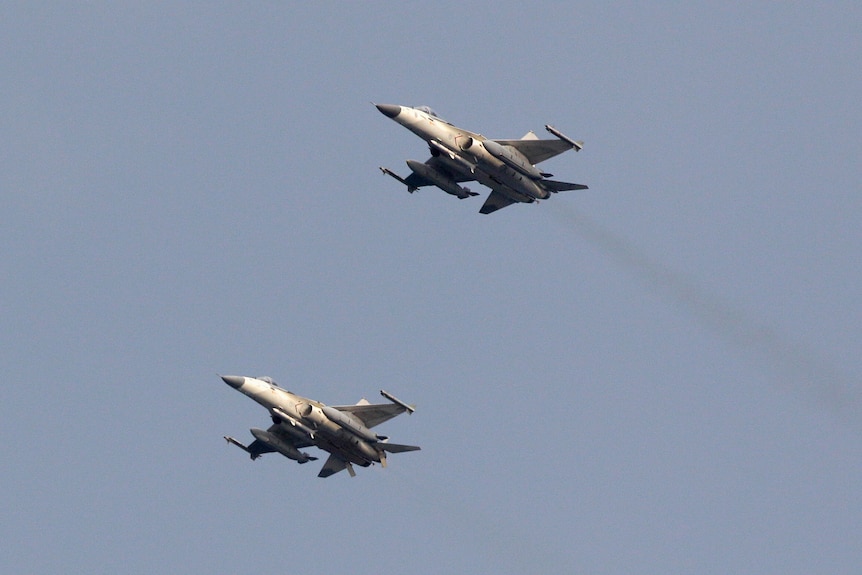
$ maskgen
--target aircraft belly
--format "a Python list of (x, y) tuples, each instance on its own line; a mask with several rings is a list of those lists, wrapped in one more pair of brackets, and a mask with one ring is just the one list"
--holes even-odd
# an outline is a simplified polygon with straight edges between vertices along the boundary
[(451, 173), (456, 181), (461, 181), (468, 182), (477, 178), (475, 172), (471, 172), (465, 165), (457, 160), (454, 160), (446, 156), (442, 155), (435, 158), (435, 161), (441, 164), (443, 168)]
[(537, 185), (534, 181), (521, 175), (507, 165), (502, 164), (495, 174), (496, 178), (504, 185), (519, 196), (525, 198), (518, 201), (524, 201), (531, 202), (537, 199), (546, 199), (550, 194)]
[(360, 457), (354, 452), (336, 446), (328, 442), (326, 445), (318, 445), (318, 447), (343, 460), (364, 467), (370, 466), (370, 463), (367, 459)]
[[(368, 466), (370, 462), (379, 460), (379, 456), (371, 458), (369, 454), (363, 453), (359, 446), (352, 444), (356, 441), (363, 441), (354, 435), (339, 427), (337, 429), (331, 430), (318, 429), (325, 432), (318, 436), (318, 447), (347, 461), (362, 466)], [(369, 449), (374, 449), (366, 442)]]
[(503, 195), (516, 202), (525, 203), (531, 203), (535, 199), (529, 195), (511, 187), (495, 174), (491, 175), (485, 169), (481, 168), (476, 170), (474, 177), (478, 182), (494, 191)]
[(497, 185), (491, 186), (492, 190), (509, 198), (516, 202), (523, 203), (531, 203), (535, 201), (534, 198), (519, 192), (505, 185), (495, 184)]
[[(485, 181), (475, 176), (480, 183), (519, 202), (530, 203), (537, 199), (547, 199), (551, 194), (533, 180), (525, 176), (489, 152), (483, 145), (479, 146), (472, 146), (469, 151), (477, 163), (478, 171), (482, 171), (487, 177)], [(493, 183), (487, 183), (489, 178)]]
[(330, 445), (330, 449), (325, 450), (335, 455), (340, 458), (355, 464), (365, 467), (369, 466), (371, 464), (371, 460), (360, 453), (351, 447)]
[(347, 459), (342, 456), (342, 450), (338, 448), (327, 439), (319, 436), (315, 440), (315, 446), (320, 449), (334, 455)]
[[(448, 157), (444, 153), (437, 157), (450, 172), (460, 175), (465, 180), (474, 179), (480, 183), (518, 202), (528, 203), (549, 197), (549, 193), (533, 181), (522, 175), (502, 161), (492, 155), (482, 146), (472, 146), (468, 152), (457, 151), (456, 138), (468, 136), (464, 131), (451, 129), (444, 125), (439, 127), (436, 123), (430, 126), (423, 126), (425, 139), (438, 142), (438, 147), (442, 144), (461, 161)], [(471, 170), (465, 170), (465, 163), (475, 167)], [(482, 137), (475, 134), (477, 140)]]
[(279, 387), (269, 378), (256, 378), (241, 376), (226, 375), (220, 377), (227, 385), (265, 407), (274, 422), (268, 429), (251, 428), (253, 442), (247, 445), (230, 436), (223, 436), (228, 443), (237, 446), (255, 459), (266, 453), (276, 452), (304, 464), (317, 458), (301, 451), (305, 447), (313, 446), (330, 454), (318, 477), (327, 477), (346, 468), (354, 476), (352, 465), (367, 467), (376, 462), (386, 463), (385, 450), (392, 453), (419, 450), (417, 446), (379, 443), (386, 438), (370, 431), (375, 426), (405, 412), (413, 412), (415, 407), (401, 401), (381, 389), (381, 394), (392, 403), (372, 404), (364, 399), (351, 406), (329, 406), (294, 394)]

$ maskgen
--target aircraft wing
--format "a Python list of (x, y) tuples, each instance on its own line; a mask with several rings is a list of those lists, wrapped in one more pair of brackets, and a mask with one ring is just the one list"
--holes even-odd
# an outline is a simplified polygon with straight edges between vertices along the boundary
[(479, 212), (483, 214), (488, 214), (508, 206), (516, 202), (516, 201), (501, 193), (493, 189), (491, 193), (488, 197)]
[[(298, 449), (315, 445), (311, 441), (299, 439), (292, 435), (284, 431), (280, 424), (274, 424), (267, 429), (268, 432), (274, 435), (284, 442)], [(262, 454), (276, 452), (276, 450), (267, 444), (257, 439), (255, 439), (247, 448), (249, 452), (254, 458)]]
[[(475, 181), (475, 179), (458, 170), (454, 170), (438, 157), (433, 156), (426, 161), (425, 164), (453, 179), (455, 182), (460, 183)], [(408, 187), (417, 188), (427, 186), (432, 186), (436, 185), (432, 181), (412, 171), (408, 178), (404, 178), (404, 182)]]
[(475, 178), (460, 170), (454, 170), (444, 161), (437, 157), (432, 156), (424, 163), (444, 173), (449, 176), (454, 180), (459, 183), (475, 181)]
[(331, 454), (325, 462), (318, 475), (318, 477), (325, 478), (335, 474), (347, 467), (346, 461), (335, 455)]
[(372, 428), (399, 415), (408, 410), (403, 406), (392, 402), (387, 404), (361, 404), (346, 406), (331, 406), (341, 411), (348, 412), (360, 419), (368, 428)]
[(559, 139), (522, 139), (520, 140), (492, 140), (500, 145), (511, 146), (515, 148), (520, 152), (534, 165), (567, 151), (572, 149), (571, 144)]
[(253, 459), (255, 459), (261, 455), (267, 453), (273, 453), (277, 451), (267, 444), (259, 440), (255, 439), (246, 449)]
[(404, 184), (407, 185), (410, 190), (417, 188), (428, 186), (434, 186), (433, 182), (425, 178), (414, 172), (412, 172), (408, 177), (404, 178)]

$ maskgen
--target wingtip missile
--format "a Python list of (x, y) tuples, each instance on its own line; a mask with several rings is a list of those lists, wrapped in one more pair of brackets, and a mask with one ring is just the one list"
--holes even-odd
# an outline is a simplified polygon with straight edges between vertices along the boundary
[(247, 452), (248, 452), (248, 447), (243, 444), (236, 439), (230, 436), (223, 436), (226, 441), (230, 444), (232, 444), (242, 449)]
[(382, 396), (396, 404), (401, 406), (411, 414), (415, 411), (415, 405), (410, 405), (400, 400), (391, 394), (381, 389), (380, 393)]
[(418, 189), (418, 188), (409, 185), (404, 178), (403, 178), (388, 168), (380, 166), (379, 168), (382, 173), (390, 176), (406, 186), (408, 188), (408, 192), (412, 193)]
[(252, 460), (256, 460), (261, 455), (258, 453), (254, 453), (245, 445), (236, 439), (230, 436), (224, 436), (224, 439), (230, 444), (232, 444), (240, 448), (244, 451), (249, 454)]
[(576, 151), (580, 151), (583, 147), (583, 142), (573, 140), (562, 133), (551, 125), (545, 125), (546, 130), (553, 135), (572, 146)]

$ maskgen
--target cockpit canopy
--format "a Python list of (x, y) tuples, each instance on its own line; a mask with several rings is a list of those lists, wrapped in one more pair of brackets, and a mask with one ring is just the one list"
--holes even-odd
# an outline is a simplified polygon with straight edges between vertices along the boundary
[(422, 106), (418, 106), (413, 109), (426, 113), (440, 121), (450, 125), (452, 124), (446, 120), (442, 118), (429, 106), (424, 105)]
[(290, 392), (290, 391), (280, 387), (274, 380), (271, 376), (260, 376), (255, 378), (266, 383), (273, 387), (281, 390)]
[(437, 114), (433, 109), (426, 105), (421, 105), (423, 106), (417, 106), (415, 109), (426, 113), (436, 118), (440, 118)]

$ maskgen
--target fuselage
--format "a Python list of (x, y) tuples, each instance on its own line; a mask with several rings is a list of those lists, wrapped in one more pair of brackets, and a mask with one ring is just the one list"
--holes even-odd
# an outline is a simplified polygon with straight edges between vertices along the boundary
[[(381, 462), (381, 450), (375, 447), (376, 436), (357, 419), (346, 413), (339, 412), (321, 403), (295, 394), (279, 387), (272, 380), (236, 376), (223, 378), (228, 384), (266, 408), (274, 421), (290, 434), (298, 438), (305, 439), (322, 449), (360, 466), (367, 466), (374, 462)], [(327, 411), (334, 417), (346, 418), (340, 424), (327, 416)]]
[(379, 105), (379, 110), (427, 142), (432, 154), (440, 158), (452, 172), (463, 175), (510, 197), (516, 201), (529, 203), (539, 199), (546, 199), (551, 194), (538, 181), (530, 177), (523, 168), (519, 170), (488, 151), (485, 146), (486, 138), (480, 134), (460, 128), (438, 117), (429, 109), (390, 105)]

